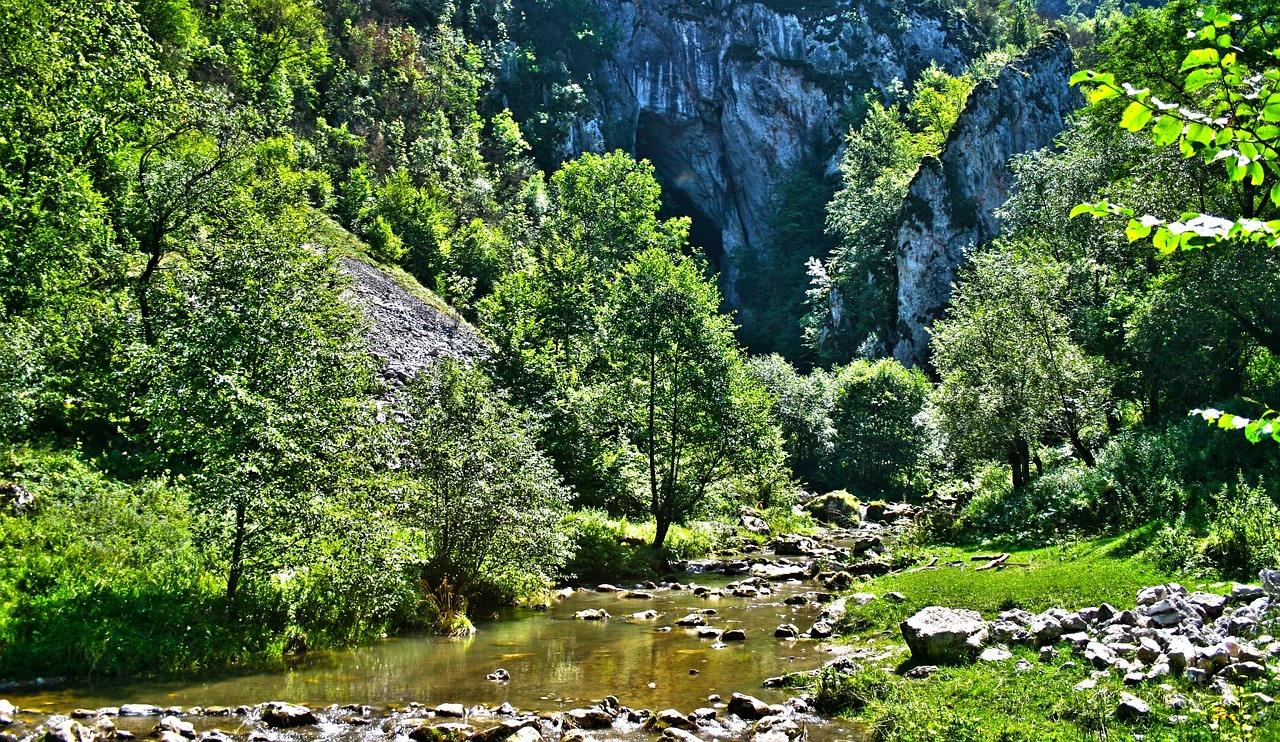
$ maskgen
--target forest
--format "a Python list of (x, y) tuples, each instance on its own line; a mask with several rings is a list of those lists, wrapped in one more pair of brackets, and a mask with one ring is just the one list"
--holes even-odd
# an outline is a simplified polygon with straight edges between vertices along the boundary
[[(650, 163), (616, 142), (600, 152), (567, 152), (564, 143), (616, 38), (596, 5), (579, 0), (7, 0), (0, 15), (0, 679), (172, 676), (279, 666), (285, 657), (422, 631), (466, 636), (497, 606), (538, 603), (557, 585), (661, 578), (675, 562), (764, 541), (741, 525), (747, 512), (778, 534), (816, 529), (814, 495), (862, 506), (907, 503), (920, 512), (887, 559), (906, 569), (939, 549), (1023, 551), (1118, 540), (1124, 569), (1201, 581), (1253, 580), (1280, 557), (1280, 91), (1280, 9), (1267, 2), (1071, 3), (1058, 10), (1019, 0), (921, 0), (920, 5), (968, 19), (976, 54), (964, 71), (933, 65), (894, 88), (851, 95), (833, 163), (798, 166), (780, 189), (770, 244), (738, 266), (757, 309), (743, 328), (710, 257)], [(1049, 32), (1065, 34), (1075, 52), (1080, 105), (1053, 146), (1014, 157), (997, 240), (973, 248), (918, 368), (893, 360), (898, 216), (920, 162), (940, 154), (970, 94)], [(371, 321), (354, 302), (344, 259), (379, 267), (484, 340), (485, 355), (442, 361), (408, 380), (390, 380), (365, 341)], [(848, 316), (832, 318), (834, 292)]]

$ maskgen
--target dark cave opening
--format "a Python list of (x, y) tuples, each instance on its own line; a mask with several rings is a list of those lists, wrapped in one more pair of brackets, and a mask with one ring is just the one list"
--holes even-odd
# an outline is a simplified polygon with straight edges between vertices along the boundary
[(707, 258), (712, 271), (721, 272), (725, 255), (721, 226), (698, 206), (683, 184), (692, 181), (693, 168), (684, 154), (673, 148), (674, 132), (656, 116), (641, 112), (637, 123), (635, 153), (636, 159), (647, 159), (653, 164), (658, 181), (662, 188), (662, 205), (659, 214), (662, 218), (689, 217), (690, 223), (689, 243), (695, 249), (700, 249)]

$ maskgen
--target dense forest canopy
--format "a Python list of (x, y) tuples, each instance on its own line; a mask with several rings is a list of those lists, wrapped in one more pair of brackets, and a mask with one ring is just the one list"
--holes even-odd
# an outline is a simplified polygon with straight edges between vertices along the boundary
[[(651, 164), (621, 150), (581, 154), (564, 148), (615, 34), (593, 3), (580, 1), (119, 0), (11, 0), (0, 5), (0, 593), (2, 673), (24, 678), (61, 666), (82, 674), (199, 670), (415, 628), (467, 632), (466, 609), (533, 597), (558, 579), (598, 576), (602, 565), (644, 576), (710, 545), (694, 521), (735, 520), (743, 506), (788, 524), (804, 490), (929, 505), (914, 537), (926, 542), (1046, 543), (1070, 534), (1139, 531), (1140, 548), (1165, 568), (1237, 576), (1280, 565), (1277, 449), (1187, 418), (1192, 408), (1263, 439), (1280, 398), (1280, 291), (1277, 14), (1266, 2), (1073, 5), (1069, 13), (1020, 2), (932, 2), (972, 26), (973, 64), (957, 75), (935, 65), (888, 91), (858, 89), (847, 104), (848, 129), (831, 163), (803, 163), (783, 181), (769, 247), (738, 267), (763, 310), (739, 329), (686, 216), (674, 216)], [(908, 187), (922, 160), (941, 152), (971, 90), (1055, 27), (1073, 41), (1089, 97), (1053, 146), (1014, 158), (999, 239), (976, 247), (932, 336), (930, 369), (909, 369), (888, 357), (896, 289), (894, 233)], [(403, 272), (483, 336), (489, 354), (471, 363), (444, 361), (406, 383), (388, 383), (364, 341), (370, 320), (352, 300), (342, 258)], [(621, 552), (615, 529), (628, 518), (647, 523), (648, 550)], [(833, 322), (833, 291), (847, 317)]]

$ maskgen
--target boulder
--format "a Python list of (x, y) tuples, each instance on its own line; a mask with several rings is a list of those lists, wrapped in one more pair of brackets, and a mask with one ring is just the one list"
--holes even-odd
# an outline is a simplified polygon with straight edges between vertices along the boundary
[(731, 629), (723, 632), (720, 638), (723, 641), (745, 641), (747, 637), (745, 631), (740, 629)]
[(438, 705), (433, 709), (438, 716), (444, 717), (463, 718), (466, 714), (465, 707), (459, 703), (443, 703)]
[(792, 534), (787, 534), (776, 537), (771, 545), (775, 554), (779, 556), (814, 556), (818, 550), (816, 542), (809, 537)]
[(757, 516), (745, 514), (740, 517), (740, 521), (742, 525), (747, 531), (760, 535), (769, 535), (771, 530), (767, 522)]
[(988, 636), (987, 625), (978, 612), (965, 609), (951, 609), (930, 605), (900, 624), (902, 634), (910, 650), (914, 661), (924, 663), (944, 663), (970, 660), (975, 655)]
[(530, 717), (519, 719), (505, 719), (495, 725), (480, 731), (471, 738), (472, 742), (503, 742), (512, 738), (522, 729), (532, 727), (536, 733), (536, 720)]
[(859, 504), (856, 498), (844, 491), (835, 491), (819, 497), (812, 500), (804, 506), (806, 511), (816, 519), (824, 523), (847, 527), (856, 525), (859, 521)]
[(583, 709), (573, 709), (565, 714), (565, 720), (566, 726), (583, 729), (606, 729), (612, 727), (615, 718), (602, 708), (594, 707)]
[(94, 742), (95, 738), (93, 731), (85, 727), (75, 720), (67, 720), (49, 727), (40, 739), (42, 742)]
[(688, 731), (697, 731), (696, 723), (675, 709), (666, 709), (656, 713), (648, 719), (644, 725), (645, 729), (651, 731), (659, 731), (671, 728), (682, 729)]
[(196, 736), (194, 725), (189, 722), (184, 722), (175, 716), (164, 716), (153, 731), (159, 732), (166, 731), (171, 732), (187, 739), (194, 739)]
[(1002, 647), (995, 646), (984, 649), (978, 656), (978, 660), (982, 662), (1001, 662), (1012, 658), (1012, 653)]
[(318, 720), (314, 713), (304, 706), (282, 702), (268, 702), (262, 712), (261, 721), (274, 728), (289, 728), (317, 724)]
[(798, 636), (800, 632), (797, 626), (793, 624), (780, 624), (775, 630), (774, 636), (780, 638), (794, 638)]
[(734, 693), (729, 701), (727, 709), (728, 713), (736, 715), (745, 720), (756, 720), (764, 718), (772, 713), (769, 705), (754, 697), (739, 693)]
[(1117, 718), (1124, 720), (1133, 720), (1143, 718), (1149, 715), (1151, 710), (1149, 705), (1137, 697), (1129, 693), (1122, 693), (1116, 711)]

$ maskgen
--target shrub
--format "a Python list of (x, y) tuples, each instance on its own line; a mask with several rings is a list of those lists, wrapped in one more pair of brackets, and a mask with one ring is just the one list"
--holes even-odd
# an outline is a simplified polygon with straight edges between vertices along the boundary
[(1210, 522), (1209, 535), (1204, 547), (1204, 555), (1209, 562), (1227, 576), (1247, 580), (1254, 579), (1260, 569), (1280, 567), (1280, 508), (1262, 486), (1249, 486), (1242, 479), (1237, 485), (1224, 487), (1219, 494), (1215, 515)]

